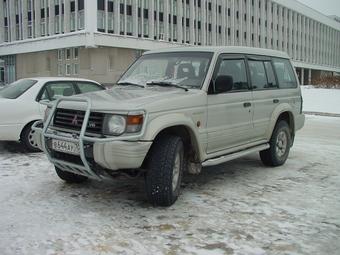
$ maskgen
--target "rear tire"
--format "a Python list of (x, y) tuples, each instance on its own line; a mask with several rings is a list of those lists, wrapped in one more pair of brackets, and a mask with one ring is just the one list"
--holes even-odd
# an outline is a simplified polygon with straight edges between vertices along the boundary
[(32, 128), (33, 123), (29, 124), (23, 129), (23, 130), (20, 138), (21, 142), (24, 146), (27, 151), (32, 152), (39, 152), (41, 151), (38, 147), (37, 143), (33, 140), (33, 136), (35, 132)]
[(270, 148), (266, 150), (260, 152), (260, 158), (264, 165), (269, 166), (279, 166), (283, 165), (286, 161), (288, 157), (292, 142), (292, 140), (289, 126), (288, 126), (287, 122), (282, 120), (278, 122), (274, 130), (271, 138), (269, 144), (270, 144)]
[(148, 161), (148, 170), (145, 177), (146, 191), (150, 203), (156, 206), (171, 206), (177, 199), (180, 193), (180, 188), (184, 165), (184, 148), (183, 143), (180, 137), (169, 135), (165, 135), (155, 140), (150, 151)]
[(60, 169), (57, 167), (55, 167), (56, 172), (60, 179), (61, 179), (68, 183), (82, 183), (89, 179), (88, 178), (84, 176), (71, 173), (71, 172), (64, 171)]

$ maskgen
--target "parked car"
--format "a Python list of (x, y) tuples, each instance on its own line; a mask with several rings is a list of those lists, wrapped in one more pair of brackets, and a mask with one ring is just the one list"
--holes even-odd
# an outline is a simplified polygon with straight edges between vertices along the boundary
[(59, 78), (32, 78), (22, 79), (4, 87), (4, 88), (0, 90), (0, 141), (21, 141), (24, 146), (30, 151), (34, 152), (39, 150), (36, 143), (35, 144), (32, 138), (35, 131), (30, 128), (35, 121), (42, 119), (46, 108), (46, 106), (39, 103), (40, 100), (49, 101), (53, 101), (59, 96), (67, 96), (94, 91), (102, 90), (106, 89), (96, 82), (91, 80), (70, 78)]
[(280, 166), (286, 161), (296, 133), (304, 124), (304, 115), (302, 111), (302, 99), (297, 77), (288, 55), (282, 52), (269, 50), (243, 47), (186, 47), (147, 52), (136, 61), (125, 73), (114, 88), (110, 90), (92, 93), (85, 95), (58, 99), (47, 111), (43, 129), (37, 127), (39, 123), (35, 124), (36, 133), (35, 139), (40, 148), (44, 149), (50, 161), (55, 165), (55, 169), (59, 177), (67, 182), (84, 182), (87, 178), (100, 179), (115, 176), (120, 173), (133, 175), (144, 174), (148, 199), (153, 205), (170, 206), (175, 202), (180, 193), (180, 186), (183, 172), (199, 173), (202, 166), (213, 166), (258, 151), (262, 162), (268, 166)]

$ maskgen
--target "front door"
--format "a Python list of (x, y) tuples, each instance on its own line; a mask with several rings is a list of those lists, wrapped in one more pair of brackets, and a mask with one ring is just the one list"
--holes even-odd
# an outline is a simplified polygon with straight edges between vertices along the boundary
[(229, 80), (233, 81), (233, 86), (231, 91), (223, 93), (216, 93), (214, 87), (214, 82), (211, 82), (209, 90), (208, 101), (208, 120), (207, 125), (208, 141), (207, 154), (217, 152), (248, 143), (252, 136), (253, 125), (252, 122), (253, 109), (252, 100), (252, 93), (249, 87), (246, 68), (246, 64), (244, 56), (240, 55), (222, 55), (217, 63), (215, 72), (214, 73), (213, 81), (219, 76), (229, 76)]

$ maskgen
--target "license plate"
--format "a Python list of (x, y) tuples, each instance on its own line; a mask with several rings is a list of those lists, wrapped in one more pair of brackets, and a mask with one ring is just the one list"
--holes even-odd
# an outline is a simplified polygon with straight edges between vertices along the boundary
[(80, 150), (79, 145), (80, 144), (66, 141), (64, 141), (53, 139), (52, 142), (52, 149), (59, 152), (67, 153), (75, 155), (80, 155)]

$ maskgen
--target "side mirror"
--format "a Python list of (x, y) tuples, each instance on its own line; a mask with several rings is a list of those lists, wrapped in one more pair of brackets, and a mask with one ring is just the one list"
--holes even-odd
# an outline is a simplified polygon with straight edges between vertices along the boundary
[(220, 75), (222, 76), (218, 76), (215, 81), (215, 93), (223, 93), (231, 91), (233, 87), (233, 80), (232, 76)]

